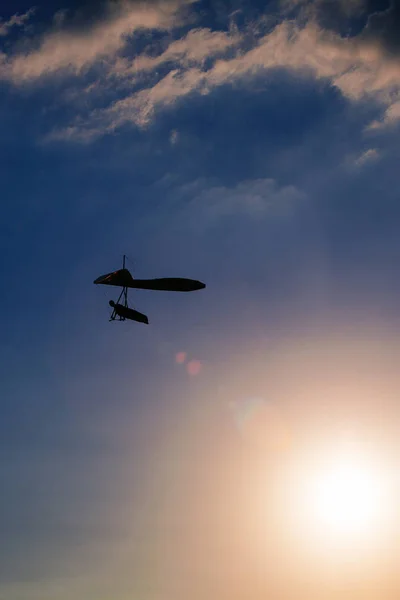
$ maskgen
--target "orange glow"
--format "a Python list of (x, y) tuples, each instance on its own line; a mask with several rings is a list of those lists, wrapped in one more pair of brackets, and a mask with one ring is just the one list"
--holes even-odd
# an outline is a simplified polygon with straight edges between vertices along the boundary
[[(175, 400), (173, 416), (167, 403), (159, 408), (168, 418), (149, 412), (148, 421), (152, 429), (144, 438), (149, 458), (143, 465), (134, 451), (127, 458), (138, 461), (135, 477), (124, 479), (132, 484), (132, 502), (126, 502), (124, 489), (123, 520), (124, 536), (120, 558), (113, 549), (112, 556), (128, 582), (132, 581), (132, 565), (135, 561), (135, 579), (143, 578), (143, 598), (248, 600), (395, 600), (399, 597), (400, 503), (395, 471), (399, 471), (399, 391), (398, 360), (400, 353), (384, 339), (384, 343), (344, 337), (288, 339), (262, 350), (239, 352), (236, 361), (227, 357), (225, 371), (209, 368), (204, 379), (205, 364), (182, 351), (173, 355), (174, 364), (182, 364), (193, 385), (183, 394), (182, 380), (165, 390)], [(132, 597), (130, 588), (124, 598)]]

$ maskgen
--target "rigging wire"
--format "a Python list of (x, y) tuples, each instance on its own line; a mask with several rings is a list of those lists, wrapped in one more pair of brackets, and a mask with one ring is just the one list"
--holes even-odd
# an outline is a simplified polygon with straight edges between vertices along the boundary
[(131, 260), (129, 256), (125, 255), (125, 259), (132, 265), (133, 269), (135, 268), (135, 264), (133, 260)]

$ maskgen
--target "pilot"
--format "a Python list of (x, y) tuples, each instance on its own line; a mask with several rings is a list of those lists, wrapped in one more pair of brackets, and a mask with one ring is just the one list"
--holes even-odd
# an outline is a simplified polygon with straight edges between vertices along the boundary
[(147, 316), (133, 309), (118, 303), (116, 303), (110, 299), (109, 304), (114, 310), (116, 314), (122, 318), (129, 319), (136, 321), (141, 322), (148, 324), (148, 320)]

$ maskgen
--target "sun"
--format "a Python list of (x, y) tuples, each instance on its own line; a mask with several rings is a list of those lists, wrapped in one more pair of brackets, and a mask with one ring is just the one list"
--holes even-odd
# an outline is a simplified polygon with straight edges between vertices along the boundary
[(328, 541), (338, 542), (351, 541), (359, 541), (379, 530), (387, 513), (387, 487), (381, 471), (374, 462), (351, 446), (347, 446), (332, 454), (320, 459), (317, 465), (314, 464), (305, 480), (303, 504), (309, 525), (318, 535)]
[(322, 472), (315, 475), (310, 484), (310, 505), (316, 525), (321, 527), (325, 533), (331, 537), (349, 537), (362, 534), (372, 529), (380, 518), (382, 506), (381, 501), (381, 483), (378, 475), (365, 465), (358, 461), (341, 459), (335, 461)]

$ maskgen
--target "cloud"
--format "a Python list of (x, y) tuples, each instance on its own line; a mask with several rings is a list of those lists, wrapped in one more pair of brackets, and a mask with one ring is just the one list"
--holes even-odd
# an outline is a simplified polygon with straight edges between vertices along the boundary
[(151, 56), (143, 54), (131, 60), (125, 59), (118, 62), (113, 69), (113, 74), (126, 77), (140, 72), (153, 70), (166, 62), (177, 63), (182, 67), (189, 67), (192, 65), (202, 66), (206, 59), (224, 54), (228, 49), (240, 44), (242, 38), (239, 33), (235, 32), (226, 33), (221, 31), (212, 31), (208, 28), (197, 28), (189, 31), (185, 36), (170, 43), (166, 50), (157, 56)]
[(389, 55), (398, 55), (400, 50), (399, 32), (400, 24), (400, 0), (386, 0), (382, 2), (374, 0), (280, 0), (281, 9), (286, 16), (297, 16), (304, 20), (314, 21), (324, 29), (328, 29), (340, 34), (344, 37), (357, 37), (369, 45), (374, 44), (378, 46)]
[[(281, 187), (272, 179), (255, 179), (241, 182), (232, 187), (222, 186), (208, 187), (205, 182), (191, 182), (190, 189), (182, 188), (181, 194), (185, 195), (189, 192), (195, 193), (194, 197), (183, 204), (182, 218), (188, 222), (196, 229), (217, 225), (221, 225), (221, 219), (232, 216), (245, 216), (255, 219), (261, 219), (267, 217), (286, 217), (292, 215), (305, 195), (294, 186), (290, 185)], [(204, 185), (204, 189), (195, 189)]]
[(280, 0), (280, 5), (284, 12), (285, 12), (295, 9), (301, 9), (305, 10), (308, 16), (312, 15), (318, 18), (327, 14), (331, 15), (335, 10), (338, 18), (343, 18), (360, 12), (367, 5), (367, 0), (335, 0), (335, 3), (330, 0), (313, 0), (311, 3), (310, 0)]
[[(46, 139), (88, 142), (128, 123), (145, 128), (161, 110), (171, 107), (193, 94), (205, 96), (222, 85), (249, 85), (258, 76), (277, 69), (284, 69), (296, 76), (326, 80), (352, 102), (368, 99), (381, 107), (383, 123), (387, 126), (396, 122), (400, 95), (400, 65), (376, 40), (378, 28), (372, 15), (365, 30), (358, 36), (344, 37), (332, 29), (323, 29), (310, 6), (327, 12), (330, 2), (320, 0), (314, 6), (298, 0), (284, 3), (288, 7), (304, 6), (308, 11), (306, 20), (286, 19), (262, 35), (259, 27), (253, 24), (240, 30), (236, 27), (223, 32), (204, 27), (193, 28), (183, 35), (179, 33), (178, 10), (183, 1), (145, 3), (119, 2), (109, 9), (108, 18), (99, 21), (88, 30), (63, 29), (46, 33), (36, 48), (28, 52), (0, 55), (0, 77), (18, 84), (29, 82), (64, 71), (80, 76), (93, 65), (98, 64), (94, 82), (80, 81), (82, 89), (91, 89), (91, 94), (84, 106), (76, 106), (78, 117), (65, 127), (53, 131)], [(168, 39), (152, 44), (150, 39), (145, 52), (138, 50), (133, 57), (129, 39), (132, 33), (143, 28), (169, 31)], [(365, 8), (365, 3), (356, 0), (342, 10), (351, 14)], [(106, 89), (110, 92), (95, 110), (90, 108)], [(70, 91), (64, 98), (72, 101), (74, 94)], [(74, 95), (79, 98), (79, 89)], [(380, 18), (387, 22), (380, 12)]]
[(280, 0), (281, 9), (286, 18), (296, 20), (301, 23), (313, 22), (323, 29), (334, 32), (346, 38), (356, 36), (365, 25), (368, 18), (368, 4), (369, 0)]
[(36, 8), (32, 8), (20, 15), (19, 14), (15, 14), (6, 21), (0, 21), (0, 38), (8, 35), (10, 30), (14, 27), (23, 27), (25, 24), (31, 17), (35, 12)]
[[(240, 47), (238, 35), (220, 33), (216, 35), (208, 30), (198, 30), (191, 32), (183, 39), (173, 42), (162, 54), (155, 58), (144, 56), (133, 58), (130, 68), (125, 60), (123, 69), (119, 64), (116, 71), (118, 75), (157, 67), (170, 58), (174, 61), (169, 71), (149, 86), (129, 93), (106, 108), (92, 112), (88, 117), (85, 131), (81, 131), (80, 125), (55, 134), (58, 138), (80, 137), (87, 139), (112, 131), (129, 121), (142, 128), (152, 120), (159, 109), (174, 105), (177, 101), (194, 93), (204, 96), (220, 85), (248, 82), (250, 78), (278, 68), (285, 69), (301, 76), (311, 75), (316, 78), (329, 80), (347, 98), (357, 101), (367, 97), (387, 108), (393, 103), (393, 98), (400, 93), (400, 65), (392, 61), (386, 60), (378, 47), (361, 43), (355, 39), (344, 39), (332, 32), (325, 31), (313, 22), (301, 27), (292, 22), (284, 22), (269, 33), (263, 36), (246, 52)], [(202, 64), (206, 57), (223, 51), (230, 47), (234, 49), (234, 56), (218, 58), (207, 69)]]
[(389, 127), (392, 127), (397, 124), (400, 120), (400, 101), (394, 101), (386, 110), (380, 120), (375, 120), (367, 126), (367, 131), (385, 129)]
[(172, 0), (168, 2), (162, 2), (133, 4), (129, 2), (119, 2), (109, 9), (108, 19), (102, 20), (87, 30), (72, 30), (64, 29), (52, 31), (44, 35), (37, 48), (21, 53), (1, 54), (0, 77), (18, 84), (35, 80), (46, 75), (51, 75), (66, 69), (77, 75), (99, 60), (112, 60), (125, 44), (128, 37), (135, 31), (143, 28), (152, 29), (162, 29), (166, 30), (171, 27), (180, 4), (178, 0)]
[(357, 158), (356, 157), (355, 164), (357, 166), (363, 166), (367, 163), (377, 160), (380, 156), (379, 150), (372, 148), (364, 152)]
[(398, 102), (395, 102), (387, 109), (385, 113), (384, 122), (385, 124), (389, 124), (394, 123), (400, 120), (400, 101), (396, 101)]
[(397, 0), (391, 0), (390, 5), (386, 10), (374, 12), (369, 16), (367, 25), (362, 35), (363, 39), (368, 43), (375, 43), (385, 52), (389, 55), (398, 57), (400, 52), (400, 40), (399, 36), (400, 26), (400, 2)]
[(179, 140), (179, 132), (176, 130), (172, 130), (170, 136), (170, 141), (171, 145), (175, 145)]

